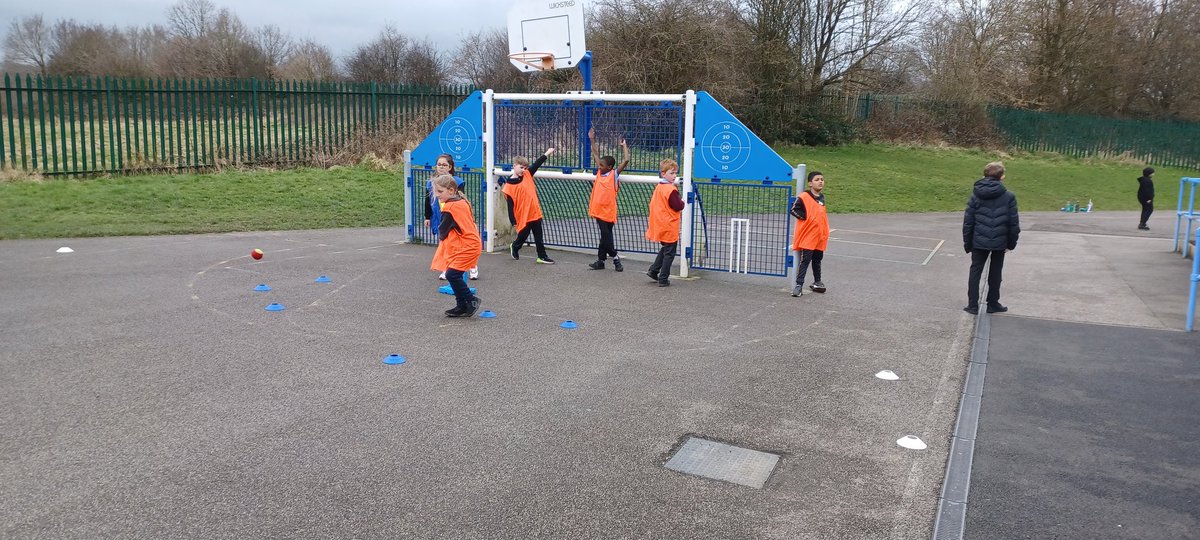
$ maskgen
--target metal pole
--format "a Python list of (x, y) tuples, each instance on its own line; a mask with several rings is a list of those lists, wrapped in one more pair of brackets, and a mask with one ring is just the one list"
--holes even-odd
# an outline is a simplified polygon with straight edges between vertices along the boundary
[(592, 51), (586, 51), (578, 64), (578, 67), (583, 80), (583, 91), (592, 91)]
[(406, 226), (405, 241), (411, 243), (415, 233), (415, 224), (416, 216), (414, 212), (413, 196), (414, 190), (414, 180), (412, 171), (411, 154), (410, 150), (403, 151), (404, 169), (404, 210)]
[(692, 177), (695, 142), (694, 133), (695, 109), (697, 98), (694, 91), (688, 90), (685, 95), (685, 112), (682, 156), (683, 160), (681, 174), (685, 207), (682, 213), (685, 219), (681, 219), (682, 229), (680, 245), (680, 278), (688, 278), (692, 255), (693, 231), (692, 209), (693, 187)]
[[(1189, 302), (1186, 328), (1189, 332), (1193, 330), (1194, 326), (1195, 313), (1197, 298), (1198, 286), (1200, 286), (1200, 255), (1193, 254), (1193, 263), (1191, 277), (1190, 298)], [(1200, 245), (1200, 228), (1197, 228), (1194, 237), (1198, 245)]]
[(484, 130), (482, 137), (485, 164), (484, 169), (486, 218), (485, 219), (485, 252), (491, 253), (495, 248), (496, 229), (495, 224), (495, 194), (497, 190), (494, 173), (495, 166), (494, 147), (494, 95), (493, 90), (489, 89), (483, 93), (484, 115)]

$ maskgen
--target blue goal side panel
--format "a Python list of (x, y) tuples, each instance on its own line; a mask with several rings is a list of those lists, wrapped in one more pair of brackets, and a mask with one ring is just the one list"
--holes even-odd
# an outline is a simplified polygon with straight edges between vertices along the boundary
[(412, 152), (411, 159), (413, 167), (431, 167), (436, 164), (437, 158), (440, 154), (447, 153), (454, 157), (456, 168), (462, 170), (466, 168), (480, 170), (484, 167), (482, 136), (484, 132), (483, 125), (484, 121), (482, 91), (475, 91), (461, 104), (428, 136)]
[(707, 179), (734, 179), (784, 181), (792, 179), (792, 167), (763, 141), (730, 113), (707, 92), (697, 92), (695, 127), (695, 138), (696, 142), (693, 177)]

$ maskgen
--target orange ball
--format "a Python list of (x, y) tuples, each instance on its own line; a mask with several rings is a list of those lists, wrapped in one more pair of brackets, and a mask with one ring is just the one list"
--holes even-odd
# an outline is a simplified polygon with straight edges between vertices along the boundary
[(251, 253), (251, 257), (256, 260), (262, 259), (264, 252), (260, 249), (255, 248), (257, 249), (253, 249)]

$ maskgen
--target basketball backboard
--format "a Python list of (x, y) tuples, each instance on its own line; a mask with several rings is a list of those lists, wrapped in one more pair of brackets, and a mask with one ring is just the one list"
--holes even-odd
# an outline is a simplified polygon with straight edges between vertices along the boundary
[(586, 51), (584, 32), (584, 19), (583, 0), (521, 0), (509, 10), (508, 26), (510, 61), (516, 67), (524, 72), (575, 67), (583, 58)]

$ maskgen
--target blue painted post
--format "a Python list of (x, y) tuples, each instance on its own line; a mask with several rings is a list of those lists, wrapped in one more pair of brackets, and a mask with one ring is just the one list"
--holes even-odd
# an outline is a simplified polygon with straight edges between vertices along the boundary
[(1183, 236), (1182, 257), (1187, 258), (1189, 249), (1187, 237), (1192, 228), (1193, 221), (1196, 216), (1195, 211), (1195, 203), (1196, 185), (1200, 182), (1200, 178), (1187, 178), (1186, 180), (1190, 184), (1188, 208), (1184, 215), (1187, 224), (1184, 231)]
[[(1190, 295), (1186, 328), (1188, 332), (1193, 331), (1197, 298), (1198, 286), (1200, 286), (1200, 254), (1194, 254), (1192, 270), (1190, 278), (1191, 280)], [(1200, 227), (1197, 227), (1194, 237), (1198, 245), (1200, 245)]]
[(592, 90), (592, 51), (586, 51), (578, 64), (578, 68), (581, 74), (583, 81), (583, 90), (588, 91)]

